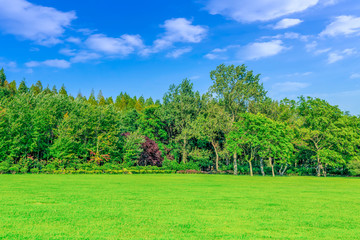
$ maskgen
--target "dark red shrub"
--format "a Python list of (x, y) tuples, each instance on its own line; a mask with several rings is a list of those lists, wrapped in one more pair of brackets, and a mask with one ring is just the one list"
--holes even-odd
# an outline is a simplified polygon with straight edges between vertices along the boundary
[(140, 158), (139, 163), (140, 166), (145, 166), (149, 165), (156, 166), (161, 166), (164, 159), (162, 158), (162, 154), (160, 150), (159, 149), (158, 144), (153, 140), (147, 137), (145, 137), (145, 142), (143, 143), (142, 144), (143, 151)]

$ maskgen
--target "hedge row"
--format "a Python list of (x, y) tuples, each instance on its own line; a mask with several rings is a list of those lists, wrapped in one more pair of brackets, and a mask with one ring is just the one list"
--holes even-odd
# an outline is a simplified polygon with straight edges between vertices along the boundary
[(11, 168), (6, 171), (1, 171), (0, 169), (0, 174), (24, 174), (29, 173), (36, 174), (40, 173), (47, 174), (175, 174), (173, 173), (182, 174), (231, 174), (234, 172), (230, 171), (208, 172), (203, 171), (191, 170), (179, 170), (181, 171), (173, 170), (162, 170), (140, 169), (141, 170), (135, 169), (109, 170), (85, 170), (81, 169), (77, 170), (73, 169), (64, 169), (60, 170), (48, 169), (43, 169), (39, 170), (38, 168), (33, 168), (29, 170), (25, 168), (17, 169), (11, 169)]

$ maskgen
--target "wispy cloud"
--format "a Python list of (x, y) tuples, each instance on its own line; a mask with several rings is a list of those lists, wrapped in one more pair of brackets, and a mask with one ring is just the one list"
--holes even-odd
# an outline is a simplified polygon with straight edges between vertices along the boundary
[(287, 15), (294, 13), (301, 12), (309, 8), (314, 6), (320, 2), (319, 0), (278, 0), (274, 1), (264, 0), (254, 0), (250, 1), (246, 0), (209, 0), (206, 4), (206, 9), (212, 14), (219, 14), (237, 21), (240, 22), (266, 21), (274, 19)]
[(330, 36), (332, 37), (340, 35), (350, 35), (354, 34), (356, 35), (360, 34), (360, 17), (350, 16), (342, 15), (344, 16), (339, 16), (335, 18), (335, 20), (326, 27), (320, 34), (320, 36)]
[(274, 25), (273, 28), (274, 29), (278, 30), (279, 29), (285, 29), (298, 25), (304, 21), (300, 19), (285, 18), (281, 20)]
[(100, 59), (102, 56), (100, 54), (92, 52), (84, 51), (84, 50), (75, 54), (70, 60), (70, 62), (75, 63), (84, 63), (93, 60)]
[(67, 12), (63, 12), (51, 7), (46, 7), (34, 4), (31, 3), (25, 0), (0, 0), (0, 27), (4, 33), (15, 35), (24, 39), (31, 40), (41, 45), (52, 45), (61, 42), (60, 38), (64, 32), (66, 27), (70, 26), (71, 22), (76, 19), (76, 15), (74, 11)]
[(255, 60), (268, 57), (274, 56), (282, 52), (287, 49), (283, 44), (284, 43), (280, 40), (272, 40), (274, 41), (264, 42), (257, 42), (249, 44), (243, 48), (239, 51), (238, 56), (246, 60)]
[(85, 45), (90, 49), (94, 51), (99, 52), (110, 55), (126, 56), (134, 52), (136, 48), (142, 48), (144, 45), (140, 35), (131, 35), (125, 34), (118, 38), (110, 37), (103, 34), (94, 34), (89, 36), (89, 38), (85, 41)]
[(342, 51), (332, 52), (331, 51), (328, 55), (328, 63), (331, 64), (339, 61), (344, 59), (346, 57), (351, 56), (357, 54), (357, 51), (355, 49), (351, 48), (352, 49), (346, 49)]
[(310, 84), (302, 82), (298, 82), (288, 81), (287, 82), (283, 82), (274, 84), (272, 88), (274, 92), (295, 92), (304, 89), (311, 85)]
[(46, 60), (41, 62), (37, 61), (31, 61), (24, 64), (29, 68), (37, 67), (42, 66), (46, 66), (50, 67), (59, 68), (65, 69), (70, 67), (71, 65), (71, 63), (65, 60), (59, 59), (49, 59), (51, 60)]
[(0, 60), (0, 68), (4, 68), (7, 71), (16, 71), (18, 70), (17, 65), (18, 64), (14, 61), (8, 61), (1, 59)]
[(178, 58), (184, 54), (185, 54), (192, 51), (192, 47), (185, 47), (187, 48), (182, 48), (176, 49), (170, 52), (166, 55), (166, 57), (173, 58)]
[(308, 76), (312, 74), (312, 72), (301, 72), (303, 73), (296, 72), (296, 73), (287, 74), (284, 76), (289, 78), (292, 77), (303, 77)]
[(282, 34), (279, 34), (271, 36), (263, 36), (259, 39), (296, 39), (302, 41), (307, 42), (308, 40), (311, 36), (307, 35), (303, 35), (298, 33), (292, 32), (286, 32)]
[(193, 25), (191, 21), (184, 18), (175, 18), (164, 21), (166, 22), (160, 26), (166, 30), (159, 38), (154, 41), (153, 46), (147, 47), (143, 50), (141, 54), (146, 56), (152, 53), (156, 53), (168, 48), (172, 47), (174, 43), (198, 43), (202, 41), (206, 37), (208, 29), (206, 26)]
[(353, 73), (350, 77), (350, 79), (360, 79), (360, 73)]
[(270, 40), (272, 41), (254, 42), (244, 46), (236, 45), (231, 45), (224, 48), (218, 48), (213, 50), (209, 53), (205, 55), (205, 58), (212, 60), (216, 59), (220, 59), (225, 60), (229, 58), (229, 56), (234, 60), (256, 60), (269, 57), (274, 56), (288, 49), (288, 48), (283, 45), (283, 41), (279, 40)]

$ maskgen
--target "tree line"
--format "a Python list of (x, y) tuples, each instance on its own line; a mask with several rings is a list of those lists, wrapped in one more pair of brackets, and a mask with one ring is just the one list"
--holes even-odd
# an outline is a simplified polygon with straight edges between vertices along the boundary
[(75, 97), (68, 94), (64, 85), (60, 89), (44, 87), (40, 81), (28, 87), (23, 79), (18, 86), (15, 81), (9, 82), (2, 68), (0, 72), (0, 173), (49, 172), (59, 170), (75, 170), (143, 169), (203, 172), (260, 175), (315, 175), (319, 176), (338, 175), (360, 175), (360, 119), (319, 98), (300, 97), (296, 100), (284, 99), (280, 101), (269, 98), (266, 91), (260, 81), (260, 74), (255, 74), (244, 65), (238, 66), (221, 64), (210, 73), (211, 85), (207, 93), (201, 94), (195, 90), (190, 80), (185, 79), (178, 85), (171, 85), (161, 101), (150, 98), (132, 97), (125, 93), (120, 93), (115, 100), (111, 97), (105, 98), (100, 91), (96, 97), (93, 91), (89, 97), (79, 94)]

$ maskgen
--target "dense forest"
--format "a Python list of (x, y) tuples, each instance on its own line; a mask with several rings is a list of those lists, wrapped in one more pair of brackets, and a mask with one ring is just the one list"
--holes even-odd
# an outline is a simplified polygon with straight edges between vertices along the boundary
[(194, 89), (190, 80), (185, 79), (178, 85), (171, 85), (161, 101), (150, 98), (132, 97), (125, 93), (120, 93), (115, 99), (111, 97), (105, 98), (100, 90), (96, 97), (93, 91), (89, 97), (79, 94), (75, 97), (68, 94), (64, 85), (60, 89), (45, 87), (38, 81), (35, 85), (29, 86), (22, 80), (19, 85), (14, 81), (8, 81), (3, 69), (0, 72), (0, 173), (140, 173), (145, 172), (217, 173), (261, 175), (311, 175), (322, 176), (345, 175), (360, 175), (360, 118), (347, 113), (319, 98), (299, 97), (296, 101), (287, 99), (277, 101), (270, 98), (260, 81), (260, 75), (256, 75), (245, 66), (220, 65), (210, 73), (211, 85), (207, 93), (201, 94)]

